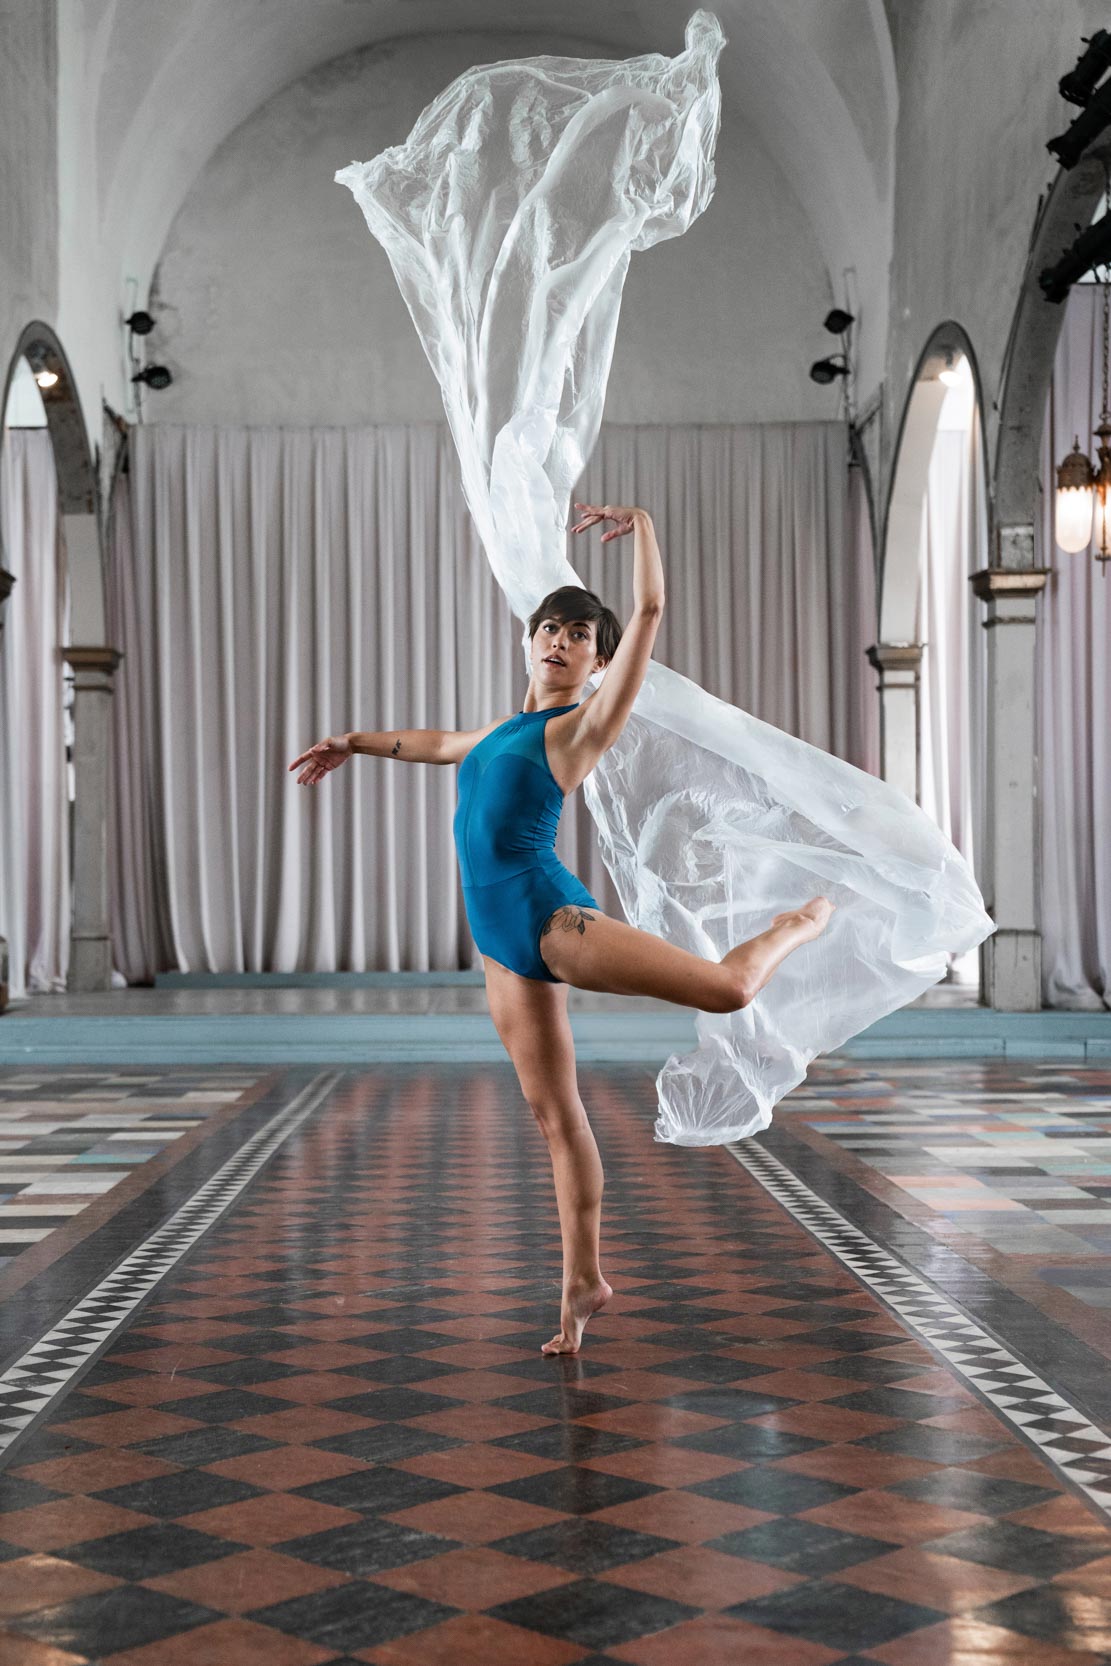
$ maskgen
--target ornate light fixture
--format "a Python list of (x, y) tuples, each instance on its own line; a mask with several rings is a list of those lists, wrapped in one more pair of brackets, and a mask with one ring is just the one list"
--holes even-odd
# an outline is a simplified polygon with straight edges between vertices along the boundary
[[(1111, 285), (1105, 278), (1102, 282), (1102, 396), (1100, 421), (1094, 432), (1098, 441), (1096, 465), (1081, 451), (1077, 435), (1072, 451), (1057, 468), (1057, 484), (1055, 508), (1055, 541), (1064, 553), (1081, 553), (1096, 542), (1095, 556), (1105, 577), (1111, 554), (1111, 411), (1109, 407), (1109, 310), (1111, 306)], [(1106, 196), (1105, 214), (1111, 217), (1111, 184), (1109, 180)]]

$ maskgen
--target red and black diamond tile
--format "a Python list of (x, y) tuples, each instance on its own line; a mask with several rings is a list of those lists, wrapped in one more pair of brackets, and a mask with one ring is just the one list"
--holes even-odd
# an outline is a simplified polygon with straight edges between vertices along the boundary
[(241, 1666), (361, 1661), (386, 1666), (675, 1665), (817, 1666), (866, 1661), (892, 1666), (1093, 1664), (1111, 1656), (1111, 1530), (1054, 1469), (723, 1151), (681, 1151), (652, 1144), (649, 1078), (630, 1069), (582, 1072), (607, 1167), (605, 1264), (617, 1295), (573, 1361), (540, 1356), (557, 1307), (558, 1234), (545, 1153), (508, 1067), (350, 1075), (164, 1281), (91, 1368), (13, 1448), (0, 1487), (0, 1658), (14, 1666)]

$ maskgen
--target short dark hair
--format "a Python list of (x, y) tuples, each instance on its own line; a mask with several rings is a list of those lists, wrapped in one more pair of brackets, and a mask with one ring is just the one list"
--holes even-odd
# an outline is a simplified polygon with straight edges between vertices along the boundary
[(528, 633), (530, 641), (543, 620), (550, 618), (564, 624), (578, 621), (595, 623), (597, 651), (608, 663), (613, 657), (621, 638), (622, 632), (616, 616), (595, 593), (575, 586), (564, 586), (548, 594), (528, 619)]

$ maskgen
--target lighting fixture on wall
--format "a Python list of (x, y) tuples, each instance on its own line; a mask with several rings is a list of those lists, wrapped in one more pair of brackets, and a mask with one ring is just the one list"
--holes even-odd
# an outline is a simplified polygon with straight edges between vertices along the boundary
[(1091, 38), (1084, 38), (1086, 48), (1073, 70), (1059, 80), (1058, 86), (1061, 96), (1069, 102), (1084, 107), (1107, 68), (1111, 66), (1111, 34), (1102, 29), (1096, 31)]
[(1066, 131), (1047, 142), (1047, 148), (1065, 169), (1072, 169), (1111, 121), (1111, 82), (1096, 86), (1111, 63), (1111, 35), (1100, 29), (1087, 41), (1085, 50), (1074, 69), (1059, 81), (1059, 91), (1066, 100), (1082, 107), (1081, 112)]
[[(1071, 554), (1083, 553), (1095, 540), (1097, 547), (1095, 553), (1104, 576), (1111, 556), (1111, 415), (1108, 398), (1109, 368), (1109, 310), (1111, 306), (1111, 286), (1105, 281), (1102, 286), (1102, 403), (1100, 421), (1094, 432), (1098, 441), (1096, 465), (1081, 451), (1077, 435), (1072, 451), (1057, 468), (1057, 487), (1055, 497), (1055, 540), (1061, 551)], [(1109, 187), (1108, 198), (1111, 213), (1111, 191)]]
[(58, 377), (56, 373), (48, 369), (41, 369), (34, 375), (34, 379), (40, 389), (47, 389), (54, 386), (58, 381)]
[(833, 382), (839, 377), (845, 377), (850, 373), (848, 364), (842, 355), (835, 355), (815, 362), (811, 366), (809, 372), (810, 379), (817, 383), (825, 385)]
[(1077, 237), (1072, 245), (1064, 251), (1054, 267), (1042, 269), (1038, 281), (1047, 301), (1058, 304), (1065, 300), (1071, 286), (1096, 267), (1111, 264), (1111, 217), (1105, 213)]
[(143, 382), (153, 390), (161, 390), (171, 385), (173, 377), (169, 369), (163, 365), (149, 365), (130, 378), (132, 383)]
[(842, 308), (834, 307), (827, 313), (822, 326), (828, 331), (842, 338), (843, 352), (814, 362), (809, 369), (810, 380), (822, 385), (828, 385), (840, 377), (849, 377), (851, 373), (848, 334), (855, 320), (853, 315)]
[(855, 321), (853, 315), (843, 309), (834, 307), (827, 315), (823, 322), (823, 327), (829, 332), (837, 335), (844, 336)]
[(151, 314), (144, 310), (136, 310), (125, 321), (125, 325), (134, 334), (146, 336), (155, 328), (155, 321)]
[(951, 348), (946, 350), (946, 360), (945, 367), (938, 372), (939, 380), (947, 386), (952, 387), (958, 385), (961, 380), (961, 373), (957, 366), (954, 352)]

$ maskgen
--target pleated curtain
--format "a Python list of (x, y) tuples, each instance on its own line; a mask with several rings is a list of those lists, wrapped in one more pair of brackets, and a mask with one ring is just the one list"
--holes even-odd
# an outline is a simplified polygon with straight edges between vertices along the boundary
[(4, 563), (17, 579), (8, 599), (0, 645), (0, 934), (8, 943), (10, 992), (13, 996), (64, 989), (68, 963), (72, 908), (70, 868), (70, 770), (67, 762), (64, 669), (59, 645), (67, 640), (65, 560), (51, 438), (45, 427), (4, 429), (0, 457), (0, 523)]
[[(467, 929), (452, 840), (457, 768), (358, 757), (314, 789), (298, 788), (287, 764), (315, 739), (348, 729), (475, 728), (520, 709), (528, 686), (519, 624), (497, 590), (463, 502), (453, 446), (442, 425), (303, 430), (152, 425), (132, 431), (129, 465), (114, 506), (109, 579), (113, 640), (126, 653), (116, 680), (112, 911), (116, 963), (132, 982), (159, 971), (456, 970), (481, 965)], [(859, 480), (850, 480), (842, 426), (809, 424), (754, 427), (605, 427), (576, 497), (643, 504), (653, 513), (664, 557), (668, 598), (656, 656), (724, 698), (869, 770), (878, 767), (877, 712), (865, 649), (875, 638), (872, 563)], [(625, 620), (632, 606), (632, 539), (605, 545), (577, 537), (571, 551), (581, 577)], [(622, 912), (598, 853), (589, 814), (576, 796), (566, 805), (556, 850), (610, 913)]]
[[(936, 436), (929, 466), (922, 516), (917, 639), (925, 644), (922, 662), (919, 735), (921, 770), (920, 804), (977, 872), (977, 859), (983, 848), (985, 761), (986, 658), (981, 606), (972, 593), (969, 575), (987, 565), (987, 532), (981, 431), (977, 419), (966, 427), (941, 427)], [(977, 950), (949, 957), (951, 981), (978, 983), (979, 955)]]
[(1036, 677), (1039, 774), (1043, 1002), (1046, 1006), (1098, 1010), (1111, 1004), (1111, 749), (1108, 737), (1111, 690), (1108, 644), (1111, 639), (1111, 579), (1090, 551), (1067, 555), (1056, 547), (1053, 531), (1055, 468), (1079, 437), (1081, 448), (1094, 458), (1101, 400), (1101, 285), (1074, 286), (1067, 303), (1056, 359), (1045, 430), (1041, 474), (1045, 486), (1036, 533), (1036, 563), (1051, 570), (1039, 604)]

